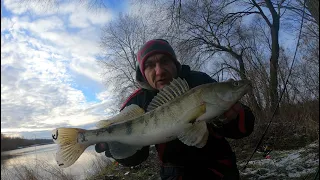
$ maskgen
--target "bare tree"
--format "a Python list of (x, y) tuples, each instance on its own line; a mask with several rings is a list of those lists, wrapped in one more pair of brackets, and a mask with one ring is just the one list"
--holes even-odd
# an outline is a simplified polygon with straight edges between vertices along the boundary
[(300, 17), (304, 16), (304, 19), (307, 21), (312, 22), (318, 25), (319, 27), (319, 1), (317, 0), (297, 0), (293, 1), (288, 1), (288, 3), (284, 4), (281, 5), (281, 8), (284, 8), (293, 13), (293, 14), (291, 17), (291, 19), (296, 19), (296, 17)]
[[(240, 45), (241, 40), (242, 42), (244, 31), (242, 27), (246, 26), (241, 23), (241, 19), (225, 18), (228, 14), (224, 9), (224, 4), (220, 1), (207, 0), (203, 1), (189, 1), (182, 3), (182, 1), (174, 1), (172, 5), (172, 9), (170, 12), (173, 18), (172, 22), (169, 27), (172, 29), (177, 27), (182, 34), (174, 39), (179, 42), (179, 47), (182, 49), (187, 49), (189, 51), (195, 50), (194, 53), (198, 55), (197, 62), (199, 64), (204, 64), (218, 56), (223, 56), (227, 54), (231, 55), (231, 59), (235, 59), (238, 63), (237, 66), (232, 66), (226, 62), (222, 62), (226, 66), (234, 70), (238, 74), (241, 79), (247, 79), (246, 70), (243, 56), (245, 51), (248, 47)], [(257, 111), (261, 111), (260, 105), (257, 102), (252, 91), (250, 94), (251, 103)], [(173, 8), (179, 8), (176, 10)]]
[(302, 34), (302, 42), (300, 47), (301, 51), (300, 50), (301, 56), (301, 73), (300, 78), (303, 83), (302, 85), (306, 90), (307, 97), (312, 97), (319, 100), (319, 28), (320, 27), (315, 24), (309, 23), (307, 23)]
[[(271, 51), (269, 68), (270, 72), (270, 82), (269, 86), (270, 92), (269, 91), (271, 103), (270, 106), (273, 108), (275, 108), (279, 98), (278, 95), (278, 69), (279, 47), (279, 31), (280, 27), (281, 7), (285, 0), (283, 0), (280, 2), (273, 2), (270, 0), (266, 0), (263, 2), (258, 2), (254, 0), (248, 1), (224, 1), (222, 4), (222, 10), (226, 10), (227, 8), (231, 8), (236, 5), (240, 10), (230, 12), (223, 16), (222, 19), (218, 25), (225, 23), (229, 23), (229, 26), (233, 25), (238, 20), (246, 16), (254, 14), (260, 16), (264, 21), (270, 31), (270, 39)], [(231, 54), (238, 59), (240, 68), (245, 63), (238, 57), (242, 57), (243, 53), (245, 49), (243, 47), (240, 53), (235, 54), (230, 51), (231, 48), (226, 52)], [(230, 41), (228, 41), (228, 45), (227, 47), (231, 47), (230, 45)], [(223, 33), (226, 34), (226, 32)]]
[(139, 87), (135, 79), (135, 72), (137, 67), (137, 63), (136, 54), (141, 45), (148, 39), (149, 33), (148, 28), (139, 17), (135, 17), (131, 15), (123, 15), (119, 14), (119, 19), (113, 21), (108, 24), (102, 29), (101, 42), (101, 46), (104, 56), (103, 60), (99, 61), (102, 65), (102, 67), (105, 72), (105, 84), (114, 86), (114, 91), (118, 93), (118, 98), (117, 102), (123, 102), (124, 100), (131, 92)]
[[(270, 92), (269, 91), (270, 96), (271, 104), (270, 103), (271, 109), (275, 108), (278, 101), (278, 72), (279, 45), (279, 34), (281, 10), (281, 6), (284, 2), (284, 0), (280, 2), (273, 2), (270, 0), (266, 0), (263, 2), (258, 2), (254, 0), (248, 1), (227, 1), (225, 8), (227, 8), (231, 5), (237, 5), (237, 7), (242, 7), (240, 11), (232, 12), (227, 14), (224, 19), (228, 19), (235, 20), (242, 17), (254, 14), (257, 15), (263, 19), (270, 31), (270, 36), (271, 54), (269, 67), (270, 73), (270, 82), (269, 86)], [(271, 14), (271, 19), (270, 17)]]
[[(264, 98), (267, 105), (271, 110), (275, 108), (279, 100), (279, 84), (278, 82), (280, 45), (279, 44), (279, 34), (281, 18), (283, 18), (287, 10), (293, 9), (295, 13), (300, 13), (304, 11), (301, 7), (301, 0), (293, 1), (300, 4), (298, 10), (294, 9), (290, 4), (292, 2), (283, 0), (279, 1), (263, 0), (265, 1), (249, 0), (245, 1), (233, 0), (226, 0), (184, 1), (179, 0), (166, 3), (172, 8), (170, 12), (171, 18), (171, 29), (177, 28), (188, 36), (180, 36), (176, 40), (182, 42), (178, 45), (184, 46), (188, 49), (197, 48), (197, 52), (203, 56), (208, 57), (216, 57), (218, 53), (221, 56), (227, 53), (237, 60), (237, 66), (227, 66), (237, 72), (242, 79), (247, 79), (246, 70), (246, 58), (255, 59), (255, 63), (256, 71), (259, 67), (256, 65), (265, 65), (265, 61), (262, 57), (269, 52), (269, 67), (260, 69), (259, 74), (264, 78), (270, 80), (260, 82), (265, 86), (264, 90), (269, 90), (268, 97)], [(260, 21), (260, 31), (263, 32), (261, 40), (266, 44), (268, 48), (264, 50), (264, 55), (258, 55), (257, 50), (253, 50), (254, 47), (262, 46), (259, 42), (257, 46), (252, 47), (250, 43), (242, 43), (251, 36), (247, 32), (253, 32), (246, 30), (244, 20), (250, 16), (254, 17)], [(256, 99), (253, 93), (249, 96), (253, 98), (253, 106), (258, 107), (261, 105)], [(312, 14), (307, 13), (306, 17), (313, 21)], [(267, 74), (265, 68), (269, 70)]]

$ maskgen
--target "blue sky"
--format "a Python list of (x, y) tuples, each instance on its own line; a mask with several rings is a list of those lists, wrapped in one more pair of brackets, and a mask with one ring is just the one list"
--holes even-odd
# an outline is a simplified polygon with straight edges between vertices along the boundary
[(88, 128), (93, 128), (96, 122), (109, 116), (108, 108), (112, 107), (112, 94), (102, 80), (102, 71), (97, 62), (97, 58), (101, 52), (99, 46), (100, 31), (103, 26), (115, 18), (119, 12), (126, 12), (128, 8), (127, 2), (115, 0), (104, 1), (107, 8), (96, 10), (89, 10), (83, 5), (77, 5), (75, 1), (64, 1), (60, 3), (58, 8), (44, 8), (32, 3), (27, 4), (19, 3), (21, 0), (3, 0), (1, 4), (1, 121), (1, 133), (28, 138), (50, 138), (52, 129), (65, 126)]

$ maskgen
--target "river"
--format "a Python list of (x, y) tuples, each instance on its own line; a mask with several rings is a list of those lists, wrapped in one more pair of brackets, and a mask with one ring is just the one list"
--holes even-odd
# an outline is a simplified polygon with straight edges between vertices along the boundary
[(10, 151), (6, 151), (1, 153), (1, 180), (10, 180), (23, 179), (20, 177), (24, 177), (30, 174), (36, 176), (38, 180), (43, 178), (48, 179), (65, 179), (64, 175), (65, 176), (72, 177), (72, 179), (84, 179), (89, 176), (96, 173), (101, 167), (111, 163), (110, 159), (104, 156), (104, 153), (99, 154), (94, 151), (94, 146), (88, 147), (85, 151), (75, 163), (69, 167), (63, 169), (58, 166), (55, 160), (55, 155), (57, 148), (57, 144), (50, 144), (48, 145), (44, 145), (24, 148)]

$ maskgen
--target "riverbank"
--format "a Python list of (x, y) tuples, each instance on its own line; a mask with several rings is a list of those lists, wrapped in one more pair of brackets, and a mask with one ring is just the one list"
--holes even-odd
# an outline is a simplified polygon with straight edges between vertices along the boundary
[(21, 149), (23, 148), (36, 146), (41, 145), (53, 144), (53, 140), (51, 139), (26, 139), (18, 137), (6, 137), (5, 135), (1, 134), (1, 152), (6, 151)]
[[(249, 163), (245, 170), (243, 170), (247, 157), (239, 157), (238, 166), (242, 180), (253, 180), (258, 179), (265, 180), (270, 179), (297, 180), (314, 179), (319, 165), (319, 142), (317, 141), (301, 148), (291, 150), (275, 151), (271, 151), (269, 159), (264, 158), (262, 153), (257, 152)], [(160, 180), (159, 171), (159, 161), (155, 149), (151, 149), (149, 158), (139, 166), (133, 167), (124, 167), (114, 162), (109, 166), (105, 167), (102, 171), (89, 178), (89, 180), (128, 180), (132, 179), (155, 180)]]
[(24, 147), (13, 149), (11, 150), (1, 151), (1, 160), (4, 159), (8, 159), (15, 156), (19, 155), (19, 151), (23, 151), (24, 153), (30, 151), (36, 151), (36, 148), (39, 147), (45, 146), (48, 145), (54, 145), (54, 143), (44, 143), (40, 144), (35, 144)]
[(138, 166), (130, 167), (126, 167), (119, 164), (115, 161), (110, 165), (106, 167), (100, 172), (93, 176), (88, 178), (88, 180), (106, 180), (104, 179), (113, 180), (130, 180), (135, 179), (140, 180), (160, 180), (159, 172), (160, 168), (160, 162), (157, 156), (156, 150), (154, 146), (149, 148), (151, 149), (150, 150), (148, 159), (139, 165)]
[[(137, 179), (148, 180), (160, 180), (159, 173), (159, 161), (154, 147), (150, 147), (150, 154), (147, 160), (138, 166), (132, 167), (125, 167), (120, 165), (113, 160), (105, 157), (103, 153), (99, 154), (95, 152), (93, 147), (87, 149), (85, 153), (79, 158), (75, 164), (70, 167), (64, 169), (57, 166), (54, 156), (55, 150), (55, 146), (48, 146), (48, 148), (39, 149), (38, 154), (26, 153), (29, 155), (24, 155), (25, 159), (21, 156), (14, 158), (13, 162), (9, 159), (1, 168), (2, 177), (6, 177), (6, 180), (27, 180), (32, 179), (36, 180), (45, 179), (68, 180), (125, 180)], [(270, 159), (264, 158), (262, 153), (257, 152), (249, 163), (245, 171), (243, 168), (250, 154), (252, 149), (248, 149), (244, 156), (237, 154), (238, 160), (238, 166), (242, 180), (269, 179), (297, 180), (308, 179), (314, 179), (319, 162), (319, 142), (317, 141), (304, 147), (290, 150), (275, 150), (270, 153)]]

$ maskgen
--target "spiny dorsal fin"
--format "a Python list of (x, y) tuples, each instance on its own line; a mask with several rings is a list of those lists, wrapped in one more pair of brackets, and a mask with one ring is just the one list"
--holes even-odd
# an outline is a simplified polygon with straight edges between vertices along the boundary
[(165, 86), (152, 100), (149, 105), (147, 109), (148, 112), (151, 111), (164, 104), (179, 96), (183, 95), (185, 93), (189, 90), (189, 88), (188, 84), (185, 79), (177, 78), (178, 79), (174, 79), (170, 84), (170, 85)]
[(99, 128), (103, 128), (111, 125), (114, 124), (125, 122), (132, 119), (140, 116), (144, 114), (145, 112), (144, 110), (137, 105), (135, 104), (131, 104), (123, 109), (119, 114), (107, 120), (102, 120), (98, 122), (96, 126)]

